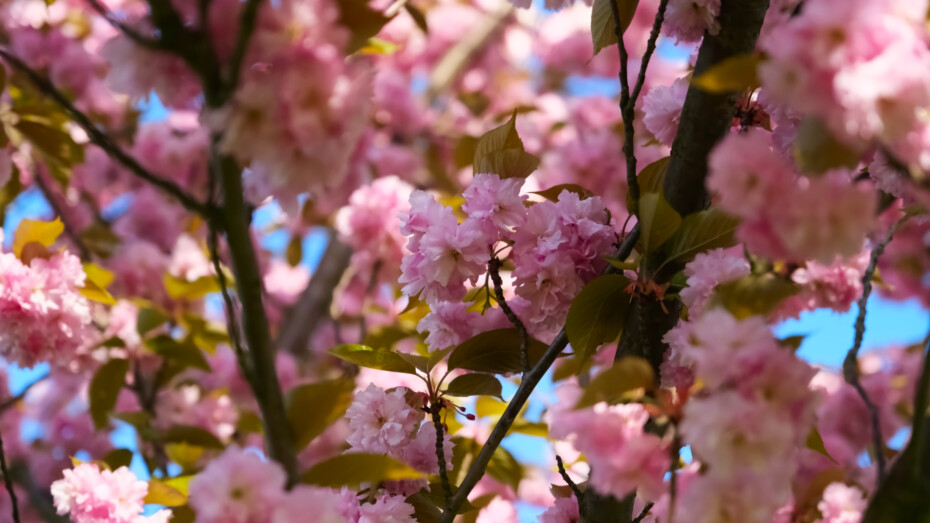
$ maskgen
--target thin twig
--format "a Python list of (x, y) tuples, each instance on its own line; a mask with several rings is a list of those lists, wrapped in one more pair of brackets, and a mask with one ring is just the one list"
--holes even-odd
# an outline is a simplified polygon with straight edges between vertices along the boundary
[(677, 426), (672, 427), (676, 432), (673, 438), (671, 449), (671, 456), (669, 490), (668, 523), (672, 523), (674, 519), (674, 512), (677, 494), (677, 471), (680, 458), (681, 438), (677, 431)]
[(618, 42), (618, 49), (620, 60), (620, 69), (619, 78), (621, 87), (620, 106), (624, 129), (624, 138), (623, 151), (626, 162), (627, 183), (631, 202), (631, 214), (638, 216), (640, 190), (637, 177), (637, 161), (635, 155), (635, 131), (634, 127), (635, 115), (635, 106), (645, 81), (645, 76), (651, 57), (655, 50), (657, 41), (664, 19), (664, 15), (668, 0), (661, 0), (659, 7), (641, 63), (636, 83), (632, 91), (629, 86), (628, 69), (629, 56), (625, 45), (618, 6), (615, 0), (610, 0), (611, 9), (615, 24), (615, 32)]
[(869, 411), (877, 466), (877, 484), (880, 484), (885, 475), (884, 439), (881, 430), (879, 409), (877, 405), (871, 400), (861, 383), (858, 365), (858, 356), (864, 339), (867, 308), (867, 303), (872, 290), (872, 281), (879, 259), (898, 228), (912, 216), (909, 212), (895, 222), (888, 230), (883, 238), (873, 247), (868, 265), (862, 277), (863, 292), (858, 301), (858, 313), (855, 325), (855, 332), (853, 345), (846, 355), (843, 365), (843, 371), (846, 382), (853, 386)]
[(23, 400), (30, 390), (36, 385), (49, 377), (51, 373), (46, 373), (30, 383), (18, 394), (8, 399), (2, 403), (0, 403), (0, 414), (1, 414), (18, 403), (18, 402)]
[(529, 334), (524, 324), (506, 302), (503, 291), (502, 280), (499, 271), (502, 262), (496, 257), (492, 257), (488, 264), (488, 271), (491, 279), (494, 285), (495, 295), (499, 305), (507, 318), (520, 332), (521, 337), (520, 354), (521, 367), (524, 374), (530, 371), (530, 366), (528, 353), (529, 341)]
[[(220, 105), (228, 100), (234, 92), (238, 84), (241, 68), (247, 52), (249, 43), (255, 28), (258, 15), (262, 0), (247, 0), (240, 17), (240, 24), (238, 37), (232, 54), (230, 60), (230, 65), (228, 75), (224, 80), (221, 93), (218, 100)], [(204, 27), (208, 24), (203, 23)]]
[(432, 420), (436, 433), (436, 452), (440, 478), (443, 490), (444, 490), (447, 502), (451, 498), (452, 494), (451, 486), (446, 467), (446, 463), (444, 449), (444, 432), (440, 412), (442, 405), (442, 401), (431, 401), (430, 410)]
[(577, 500), (580, 509), (581, 508), (584, 494), (577, 485), (570, 477), (564, 467), (563, 459), (558, 455), (556, 455), (556, 460), (559, 473), (562, 478), (573, 492)]
[(3, 448), (3, 444), (2, 437), (0, 437), (0, 471), (2, 471), (5, 485), (11, 499), (13, 522), (20, 523), (20, 519), (18, 505), (18, 501), (13, 486), (13, 481), (10, 473), (8, 469)]
[(135, 43), (143, 47), (154, 50), (163, 50), (164, 46), (157, 38), (146, 36), (129, 26), (124, 22), (119, 20), (101, 3), (97, 0), (87, 0), (87, 2), (93, 9), (113, 27), (124, 34)]
[(91, 142), (98, 146), (113, 159), (125, 167), (136, 176), (149, 183), (178, 200), (185, 208), (209, 219), (215, 214), (212, 208), (199, 201), (191, 195), (184, 191), (180, 186), (149, 171), (128, 154), (108, 136), (96, 126), (90, 118), (76, 107), (72, 102), (45, 77), (31, 68), (23, 61), (5, 49), (0, 48), (0, 56), (14, 69), (24, 74), (37, 89), (60, 105), (74, 122), (85, 131)]
[[(464, 479), (450, 500), (440, 519), (440, 523), (451, 523), (469, 494), (483, 475), (494, 453), (499, 446), (533, 391), (558, 356), (567, 346), (568, 340), (563, 328), (549, 346), (535, 366), (525, 374), (513, 397), (490, 434), (480, 452), (475, 458)], [(621, 260), (628, 258), (640, 236), (640, 230), (638, 224), (621, 244), (614, 257)], [(612, 266), (608, 264), (608, 272)]]
[(644, 507), (638, 516), (632, 520), (632, 523), (638, 523), (642, 522), (649, 513), (654, 506), (654, 502), (648, 502)]

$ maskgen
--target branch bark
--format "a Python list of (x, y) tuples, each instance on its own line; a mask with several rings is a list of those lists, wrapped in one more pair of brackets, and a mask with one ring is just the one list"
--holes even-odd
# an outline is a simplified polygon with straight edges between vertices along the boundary
[(277, 348), (297, 355), (305, 352), (311, 337), (322, 322), (329, 317), (329, 309), (332, 302), (334, 291), (349, 264), (352, 252), (350, 247), (338, 241), (334, 232), (331, 231), (328, 245), (320, 263), (305, 289), (289, 312), (278, 335)]

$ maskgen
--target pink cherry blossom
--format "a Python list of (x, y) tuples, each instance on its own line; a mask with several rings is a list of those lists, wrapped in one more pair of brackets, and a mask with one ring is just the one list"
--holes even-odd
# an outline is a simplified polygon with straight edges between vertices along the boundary
[(643, 123), (650, 132), (663, 144), (671, 146), (677, 133), (678, 125), (681, 116), (681, 112), (688, 89), (689, 83), (685, 78), (679, 78), (670, 86), (653, 86), (643, 99), (642, 107), (644, 114)]
[(207, 523), (256, 523), (267, 520), (284, 496), (286, 476), (282, 468), (278, 464), (265, 461), (257, 455), (236, 447), (229, 447), (223, 454), (210, 462), (189, 484), (190, 506), (196, 511), (198, 520)]
[(413, 523), (417, 520), (413, 519), (414, 507), (406, 503), (404, 497), (400, 496), (381, 496), (374, 501), (376, 502), (369, 504), (361, 504), (359, 508), (359, 516), (358, 523)]
[(663, 29), (664, 33), (675, 38), (680, 42), (691, 42), (700, 41), (706, 30), (709, 34), (716, 35), (720, 29), (717, 17), (720, 11), (720, 0), (670, 0), (667, 7)]
[(78, 523), (153, 523), (160, 521), (167, 521), (168, 511), (163, 511), (150, 517), (142, 517), (143, 500), (148, 490), (147, 483), (139, 480), (125, 467), (120, 467), (114, 471), (106, 470), (101, 471), (97, 465), (85, 463), (63, 472), (64, 477), (52, 484), (51, 490), (57, 512), (61, 515), (70, 515), (71, 521)]
[(817, 521), (824, 523), (858, 523), (861, 519), (866, 508), (867, 503), (860, 489), (840, 483), (831, 483), (824, 491), (822, 500), (816, 506), (823, 517)]
[(735, 280), (750, 273), (749, 264), (744, 257), (722, 249), (717, 249), (696, 255), (686, 266), (683, 273), (688, 277), (687, 287), (680, 292), (681, 300), (689, 309), (691, 314), (699, 313), (703, 310), (715, 287), (720, 284)]
[(539, 523), (576, 523), (580, 522), (580, 517), (578, 503), (577, 499), (573, 496), (556, 498), (554, 504), (545, 511), (539, 518)]
[(346, 441), (356, 450), (366, 452), (389, 453), (411, 441), (420, 421), (423, 417), (423, 413), (417, 411), (405, 402), (405, 388), (400, 387), (389, 393), (371, 383), (367, 388), (356, 393), (355, 397), (346, 414), (351, 432)]

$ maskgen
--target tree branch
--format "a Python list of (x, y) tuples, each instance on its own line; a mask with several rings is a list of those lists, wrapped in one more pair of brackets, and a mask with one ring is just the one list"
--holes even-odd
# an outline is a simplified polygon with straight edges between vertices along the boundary
[[(683, 216), (704, 209), (710, 201), (705, 185), (708, 168), (707, 158), (711, 150), (729, 130), (735, 106), (735, 93), (713, 94), (692, 86), (688, 90), (682, 111), (677, 134), (672, 147), (671, 156), (664, 184), (664, 194), (668, 202)], [(770, 0), (722, 0), (718, 20), (721, 29), (716, 36), (705, 33), (693, 74), (697, 77), (714, 65), (728, 58), (753, 52)]]
[(858, 356), (864, 338), (867, 309), (867, 303), (872, 290), (872, 281), (879, 259), (898, 228), (912, 216), (906, 213), (890, 227), (883, 238), (872, 249), (869, 264), (863, 274), (862, 281), (863, 291), (858, 301), (858, 312), (855, 327), (854, 343), (846, 355), (843, 365), (843, 372), (846, 382), (853, 386), (867, 407), (870, 417), (877, 468), (877, 480), (876, 484), (880, 484), (885, 475), (884, 439), (882, 434), (880, 422), (880, 415), (878, 407), (870, 398), (859, 380)]
[[(558, 356), (567, 346), (568, 340), (563, 328), (549, 346), (535, 366), (525, 374), (516, 392), (504, 411), (453, 497), (449, 501), (439, 521), (443, 523), (451, 523), (468, 495), (483, 475), (494, 453), (501, 443), (534, 389)], [(614, 257), (622, 260), (628, 258), (640, 237), (638, 224), (623, 241)], [(612, 266), (608, 266), (608, 273)]]
[(495, 294), (497, 300), (500, 307), (508, 319), (520, 332), (521, 337), (520, 354), (521, 368), (524, 374), (530, 370), (528, 351), (529, 343), (529, 334), (524, 324), (506, 302), (502, 286), (502, 280), (499, 271), (501, 264), (500, 260), (493, 256), (488, 265), (488, 271), (494, 286)]
[(334, 291), (350, 262), (352, 251), (350, 247), (338, 241), (334, 231), (330, 230), (330, 238), (325, 252), (316, 270), (296, 303), (289, 312), (279, 332), (276, 346), (278, 350), (287, 351), (296, 355), (306, 351), (310, 338), (322, 322), (329, 317), (329, 309), (332, 302)]
[(85, 131), (91, 142), (101, 148), (114, 160), (121, 164), (137, 177), (151, 184), (179, 201), (185, 208), (210, 220), (216, 214), (214, 210), (184, 191), (180, 186), (149, 171), (128, 154), (108, 136), (95, 125), (88, 116), (75, 107), (73, 103), (46, 78), (28, 66), (20, 59), (5, 49), (0, 48), (0, 56), (14, 69), (24, 74), (37, 89), (60, 105), (74, 122)]
[(579, 511), (581, 511), (583, 504), (583, 500), (584, 494), (567, 473), (560, 455), (556, 455), (557, 468), (560, 475), (572, 491), (577, 501), (579, 507)]
[(436, 434), (436, 442), (435, 449), (437, 458), (437, 462), (441, 483), (447, 502), (452, 495), (451, 485), (446, 468), (446, 464), (444, 448), (444, 433), (442, 421), (440, 415), (440, 410), (443, 404), (442, 400), (431, 400), (430, 411), (432, 421)]
[(154, 50), (163, 50), (165, 46), (156, 38), (143, 35), (135, 29), (129, 26), (124, 22), (119, 20), (98, 0), (87, 0), (88, 4), (103, 18), (112, 26), (137, 44), (143, 47)]
[(242, 311), (243, 329), (251, 362), (251, 370), (253, 375), (252, 388), (261, 410), (271, 458), (280, 463), (287, 473), (289, 485), (293, 485), (298, 479), (296, 455), (284, 407), (284, 402), (275, 366), (275, 351), (271, 339), (268, 320), (263, 303), (263, 287), (259, 268), (250, 232), (250, 217), (244, 200), (241, 171), (232, 157), (216, 155), (212, 168), (217, 169), (216, 176), (220, 179), (224, 202), (223, 208), (226, 234)]
[(12, 521), (16, 523), (20, 523), (20, 518), (17, 497), (13, 487), (13, 481), (10, 473), (8, 469), (3, 447), (2, 435), (0, 435), (0, 472), (2, 472), (5, 486), (11, 500)]
[[(253, 34), (262, 0), (247, 0), (243, 8), (240, 18), (240, 24), (238, 37), (232, 54), (230, 60), (230, 65), (228, 74), (223, 83), (223, 87), (219, 97), (219, 104), (223, 104), (231, 97), (235, 90), (238, 83), (240, 73), (245, 56), (247, 52), (249, 43)], [(203, 20), (202, 24), (206, 26), (207, 22)]]

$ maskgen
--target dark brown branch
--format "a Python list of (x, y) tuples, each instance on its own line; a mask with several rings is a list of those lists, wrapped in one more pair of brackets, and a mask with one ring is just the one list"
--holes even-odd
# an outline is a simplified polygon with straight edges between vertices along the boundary
[[(447, 505), (446, 509), (441, 517), (440, 522), (451, 523), (470, 492), (481, 478), (494, 453), (517, 418), (520, 411), (539, 382), (559, 355), (567, 345), (567, 337), (563, 328), (549, 346), (535, 366), (525, 374), (517, 390), (489, 436), (458, 489)], [(639, 229), (638, 224), (623, 241), (614, 257), (623, 260), (629, 257), (639, 238)]]
[(136, 176), (161, 190), (176, 199), (187, 209), (209, 219), (215, 214), (212, 209), (186, 192), (174, 182), (158, 176), (148, 170), (140, 164), (94, 124), (89, 117), (75, 107), (73, 103), (45, 77), (28, 66), (20, 59), (5, 49), (0, 48), (0, 56), (14, 69), (24, 74), (37, 89), (60, 105), (72, 120), (87, 133), (90, 141), (102, 149), (113, 159), (125, 167)]
[(440, 413), (443, 404), (441, 400), (431, 401), (430, 410), (433, 425), (436, 432), (436, 442), (435, 449), (441, 484), (446, 497), (447, 503), (452, 495), (452, 491), (450, 482), (446, 468), (446, 464), (444, 448), (444, 431)]
[(335, 289), (349, 264), (353, 249), (337, 240), (334, 231), (330, 231), (329, 243), (319, 265), (296, 303), (289, 312), (278, 334), (277, 346), (278, 350), (287, 351), (293, 354), (300, 354), (306, 351), (309, 341), (316, 330), (329, 316), (329, 311)]
[(499, 270), (501, 266), (500, 260), (494, 257), (488, 262), (488, 270), (491, 281), (493, 282), (496, 300), (507, 318), (520, 332), (521, 337), (520, 354), (521, 368), (524, 374), (530, 370), (528, 351), (529, 343), (529, 334), (524, 324), (506, 302), (503, 290), (503, 285)]
[(843, 372), (846, 382), (853, 386), (869, 411), (873, 440), (874, 452), (876, 459), (877, 484), (880, 484), (885, 475), (884, 439), (881, 429), (879, 408), (871, 399), (861, 384), (858, 363), (858, 355), (864, 338), (867, 309), (867, 303), (872, 290), (872, 280), (877, 267), (878, 260), (900, 226), (912, 216), (906, 213), (890, 227), (883, 238), (872, 249), (869, 264), (863, 274), (862, 280), (863, 290), (858, 302), (858, 312), (855, 327), (854, 343), (846, 355), (843, 365)]
[(5, 411), (14, 406), (19, 402), (23, 400), (30, 390), (36, 385), (49, 377), (51, 373), (46, 373), (28, 384), (20, 393), (6, 400), (2, 403), (0, 403), (0, 415), (2, 415)]
[(632, 520), (632, 523), (639, 523), (643, 521), (648, 515), (650, 510), (654, 507), (654, 503), (649, 501), (644, 507), (638, 516)]
[(560, 475), (572, 491), (576, 499), (579, 506), (579, 511), (583, 508), (583, 500), (584, 494), (567, 473), (561, 456), (557, 455), (556, 456), (557, 467)]
[[(664, 184), (664, 194), (669, 203), (683, 216), (704, 209), (710, 201), (704, 182), (708, 170), (707, 158), (711, 150), (730, 128), (736, 100), (734, 93), (712, 94), (693, 86), (688, 89)], [(716, 36), (705, 33), (693, 74), (697, 77), (714, 65), (734, 56), (753, 53), (768, 5), (770, 0), (722, 0), (718, 19), (720, 30)]]
[[(237, 86), (243, 62), (247, 52), (249, 43), (253, 34), (262, 0), (247, 0), (240, 16), (240, 24), (238, 37), (232, 54), (230, 60), (228, 75), (223, 83), (223, 87), (218, 100), (220, 104), (225, 103), (233, 94)], [(205, 20), (202, 24), (206, 26)]]
[(130, 40), (143, 47), (154, 50), (162, 50), (164, 47), (160, 41), (156, 38), (144, 35), (128, 25), (124, 22), (119, 20), (102, 4), (97, 0), (87, 0), (88, 4), (103, 18), (112, 26), (119, 31), (127, 36)]
[(13, 487), (13, 480), (9, 470), (8, 469), (3, 447), (2, 435), (0, 435), (0, 472), (2, 472), (5, 486), (8, 493), (11, 499), (11, 505), (12, 519), (14, 523), (20, 523), (20, 518), (17, 497)]

